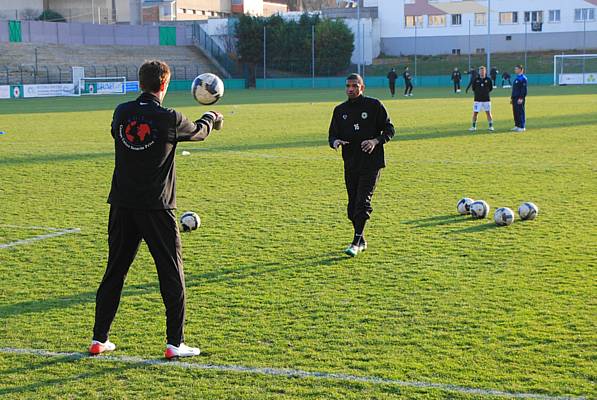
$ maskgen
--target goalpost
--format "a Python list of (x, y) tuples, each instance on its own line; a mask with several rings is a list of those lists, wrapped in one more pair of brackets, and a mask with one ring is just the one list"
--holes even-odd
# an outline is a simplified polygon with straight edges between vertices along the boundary
[(587, 54), (563, 55), (554, 55), (554, 60), (553, 85), (574, 85), (597, 84), (597, 54)]
[(77, 93), (79, 95), (90, 95), (113, 94), (126, 94), (126, 77), (84, 77), (79, 79), (79, 83)]

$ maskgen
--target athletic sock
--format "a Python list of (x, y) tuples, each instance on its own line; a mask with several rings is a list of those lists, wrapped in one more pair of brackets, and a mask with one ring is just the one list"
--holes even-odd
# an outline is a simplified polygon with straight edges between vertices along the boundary
[(476, 126), (477, 122), (473, 120), (472, 123), (472, 127), (475, 128), (476, 128)]
[(489, 126), (490, 128), (493, 127), (493, 122), (491, 119), (489, 122)]
[(365, 225), (367, 221), (366, 219), (362, 219), (364, 220), (355, 221), (353, 225), (354, 225), (355, 232), (353, 240), (353, 244), (355, 245), (359, 245), (363, 240), (364, 242), (364, 231)]

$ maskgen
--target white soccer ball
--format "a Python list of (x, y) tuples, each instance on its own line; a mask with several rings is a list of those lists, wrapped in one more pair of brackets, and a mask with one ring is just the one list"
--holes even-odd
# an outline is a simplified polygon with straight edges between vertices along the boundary
[(534, 203), (530, 202), (525, 202), (518, 208), (518, 212), (521, 219), (522, 220), (531, 220), (535, 219), (538, 214), (539, 210), (537, 206)]
[(199, 103), (205, 105), (210, 105), (215, 103), (224, 95), (224, 83), (217, 75), (210, 73), (205, 73), (196, 77), (193, 81), (191, 91), (194, 99)]
[(489, 213), (490, 209), (489, 205), (484, 201), (482, 200), (478, 200), (473, 202), (470, 206), (470, 213), (474, 220), (475, 219), (481, 219), (486, 218)]
[(460, 199), (457, 204), (457, 210), (460, 214), (465, 215), (470, 213), (470, 207), (474, 200), (470, 198), (466, 197), (465, 197), (461, 199)]
[(504, 207), (503, 207), (496, 209), (496, 210), (494, 214), (494, 219), (495, 223), (499, 226), (504, 226), (511, 225), (514, 221), (514, 213), (510, 208)]
[(191, 211), (187, 211), (181, 216), (180, 221), (182, 227), (184, 232), (189, 232), (197, 229), (201, 225), (201, 221), (199, 216), (195, 213)]

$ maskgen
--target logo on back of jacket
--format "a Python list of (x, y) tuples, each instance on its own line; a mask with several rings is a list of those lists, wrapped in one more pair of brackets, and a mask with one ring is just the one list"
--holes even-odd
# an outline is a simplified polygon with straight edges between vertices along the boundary
[(119, 136), (121, 141), (125, 147), (132, 150), (139, 151), (144, 150), (152, 146), (155, 142), (150, 123), (142, 120), (129, 120), (128, 122), (120, 125)]

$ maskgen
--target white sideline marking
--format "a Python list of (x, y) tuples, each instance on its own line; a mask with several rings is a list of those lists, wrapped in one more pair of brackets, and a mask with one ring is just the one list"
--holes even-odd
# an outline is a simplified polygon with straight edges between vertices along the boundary
[(209, 370), (250, 374), (277, 376), (296, 378), (309, 378), (375, 384), (380, 384), (427, 389), (434, 389), (483, 396), (491, 396), (530, 399), (553, 400), (580, 400), (584, 397), (553, 396), (531, 393), (512, 392), (489, 389), (467, 387), (456, 385), (417, 381), (404, 381), (371, 376), (360, 376), (347, 374), (305, 371), (301, 370), (260, 367), (250, 367), (238, 365), (224, 365), (202, 364), (161, 359), (145, 359), (140, 357), (103, 355), (92, 357), (86, 353), (76, 352), (54, 352), (38, 349), (8, 348), (0, 348), (0, 353), (6, 354), (27, 355), (46, 357), (63, 357), (75, 360), (84, 359), (100, 362), (117, 362), (140, 365), (176, 367), (186, 369)]
[(1, 227), (20, 229), (28, 229), (41, 230), (52, 231), (52, 233), (49, 233), (11, 242), (2, 244), (0, 244), (0, 249), (5, 248), (28, 244), (34, 242), (43, 240), (55, 237), (73, 233), (77, 233), (81, 231), (79, 228), (69, 228), (65, 229), (61, 228), (44, 227), (34, 226), (1, 225), (0, 226)]

